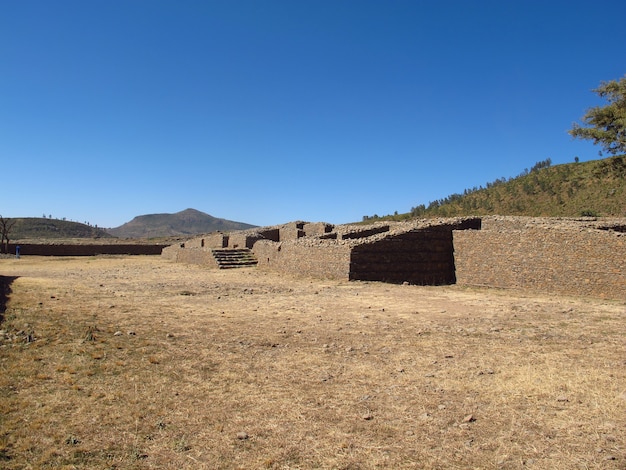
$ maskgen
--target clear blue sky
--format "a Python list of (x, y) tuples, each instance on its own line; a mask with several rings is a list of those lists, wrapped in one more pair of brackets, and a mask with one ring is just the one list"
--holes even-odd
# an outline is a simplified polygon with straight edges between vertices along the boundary
[(549, 157), (556, 164), (597, 159), (600, 148), (572, 139), (566, 132), (591, 106), (601, 103), (590, 89), (626, 74), (626, 2), (620, 0), (602, 2), (533, 0), (506, 1), (336, 0), (167, 0), (0, 0), (0, 160), (2, 167), (0, 214), (6, 217), (39, 217), (44, 214), (114, 228), (138, 215), (179, 211), (191, 207), (222, 218), (259, 225), (271, 225), (297, 220), (343, 223), (361, 220), (363, 216), (399, 212), (499, 178), (513, 176)]

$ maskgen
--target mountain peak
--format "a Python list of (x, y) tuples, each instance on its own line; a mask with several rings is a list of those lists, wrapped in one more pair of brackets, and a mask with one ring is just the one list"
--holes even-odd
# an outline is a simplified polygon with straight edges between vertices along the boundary
[(112, 235), (123, 238), (146, 238), (182, 235), (186, 236), (219, 231), (229, 231), (253, 228), (254, 225), (217, 218), (193, 208), (189, 208), (173, 214), (165, 213), (141, 215), (118, 227), (106, 230)]

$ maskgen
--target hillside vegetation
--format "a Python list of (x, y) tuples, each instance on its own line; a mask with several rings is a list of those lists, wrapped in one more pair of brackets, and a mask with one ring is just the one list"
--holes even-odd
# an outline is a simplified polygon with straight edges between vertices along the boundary
[(10, 233), (11, 240), (37, 239), (41, 238), (52, 239), (91, 238), (112, 238), (112, 236), (103, 230), (93, 226), (75, 222), (57, 219), (41, 218), (15, 218), (15, 224)]
[(626, 217), (626, 154), (600, 160), (551, 166), (549, 160), (539, 163), (515, 178), (502, 178), (478, 188), (467, 189), (461, 194), (453, 194), (445, 198), (412, 208), (410, 213), (384, 216), (364, 216), (364, 222), (379, 220), (404, 220), (415, 217), (490, 215), (507, 215), (557, 217), (597, 216), (604, 217)]

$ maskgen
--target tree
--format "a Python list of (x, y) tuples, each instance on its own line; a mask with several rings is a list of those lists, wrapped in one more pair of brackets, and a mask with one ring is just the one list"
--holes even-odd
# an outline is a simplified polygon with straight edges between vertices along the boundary
[(607, 105), (590, 108), (582, 118), (582, 121), (587, 127), (574, 123), (572, 129), (567, 132), (575, 138), (590, 139), (595, 144), (601, 144), (605, 151), (613, 155), (622, 152), (626, 152), (626, 75), (620, 79), (601, 83), (599, 87), (592, 91), (608, 101)]
[(8, 218), (3, 218), (0, 214), (0, 232), (1, 240), (0, 247), (4, 253), (8, 253), (9, 249), (10, 233), (16, 221)]

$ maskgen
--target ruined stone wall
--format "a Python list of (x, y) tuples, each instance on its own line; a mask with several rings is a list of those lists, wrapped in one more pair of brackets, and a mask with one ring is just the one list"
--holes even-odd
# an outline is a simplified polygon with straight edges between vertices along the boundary
[(280, 230), (280, 241), (294, 240), (306, 236), (305, 232), (301, 229), (294, 227), (287, 227)]
[(199, 248), (204, 247), (204, 246), (206, 242), (204, 238), (193, 238), (195, 239), (190, 239), (185, 241), (184, 243), (184, 247), (187, 248)]
[(262, 237), (257, 234), (253, 235), (242, 233), (235, 232), (230, 235), (228, 243), (228, 248), (250, 248), (254, 245), (255, 241)]
[(271, 229), (263, 230), (259, 231), (259, 233), (262, 237), (262, 238), (278, 242), (279, 240), (280, 242), (280, 229), (278, 228), (275, 228)]
[(571, 229), (531, 226), (490, 223), (484, 225), (487, 229), (479, 231), (457, 231), (453, 232), (457, 283), (463, 285), (523, 289), (559, 294), (585, 295), (615, 299), (626, 299), (626, 236), (621, 233), (589, 228)]
[(177, 250), (176, 257), (173, 261), (185, 263), (202, 265), (211, 268), (219, 268), (210, 250), (206, 250), (197, 248), (186, 248)]
[[(319, 224), (293, 223), (259, 232), (236, 232), (218, 239), (232, 249), (234, 245), (251, 248), (258, 259), (258, 268), (280, 272), (289, 275), (301, 275), (322, 278), (365, 280), (432, 285), (456, 283), (466, 285), (532, 290), (558, 294), (588, 295), (616, 299), (626, 299), (626, 220), (566, 219), (494, 216), (482, 219), (475, 218), (431, 220), (363, 228), (359, 226), (343, 226), (335, 232), (327, 232), (329, 225)], [(176, 261), (216, 265), (209, 249), (216, 244), (205, 236), (204, 247), (198, 238), (188, 242), (182, 250), (178, 245), (163, 250), (163, 256)], [(314, 237), (301, 237), (306, 230), (323, 233)]]
[(298, 239), (305, 236), (303, 229), (304, 222), (295, 222), (276, 227), (270, 228), (262, 230), (256, 229), (232, 233), (228, 245), (229, 248), (248, 248), (252, 249), (258, 241), (267, 240), (278, 242)]
[(228, 245), (229, 236), (221, 233), (215, 233), (184, 241), (184, 243), (180, 243), (164, 248), (161, 253), (162, 257), (171, 261), (194, 264), (204, 265), (211, 268), (218, 268), (218, 265), (212, 253), (212, 249), (221, 249)]
[(343, 240), (352, 239), (361, 239), (369, 237), (377, 234), (389, 232), (391, 226), (387, 225), (383, 225), (370, 228), (362, 228), (344, 233), (339, 234), (338, 238)]
[(304, 228), (305, 222), (294, 222), (292, 223), (286, 224), (280, 227), (279, 241), (294, 240), (305, 236)]
[(202, 238), (205, 240), (204, 247), (209, 249), (218, 248), (223, 248), (228, 246), (229, 240), (229, 236), (225, 234), (221, 233), (215, 233), (207, 235)]
[(257, 268), (260, 269), (276, 271), (290, 275), (314, 277), (332, 279), (348, 279), (350, 267), (350, 246), (331, 241), (321, 242), (317, 241), (308, 243), (304, 241), (300, 243), (292, 241), (278, 243), (262, 240), (255, 243), (253, 251), (257, 258), (258, 262)]
[(334, 226), (331, 224), (320, 222), (316, 223), (303, 223), (303, 230), (307, 236), (317, 236), (325, 234), (330, 232), (333, 230)]
[(173, 245), (163, 249), (161, 255), (162, 257), (171, 261), (192, 264), (204, 265), (210, 268), (218, 268), (217, 263), (212, 254), (210, 248), (193, 247), (189, 247), (186, 241), (184, 249), (178, 245)]
[(228, 241), (229, 239), (228, 235), (220, 233), (214, 233), (210, 234), (184, 241), (185, 248), (199, 248), (209, 250), (217, 248), (222, 248), (228, 245)]
[(161, 256), (165, 259), (172, 261), (176, 261), (178, 256), (178, 251), (182, 249), (180, 246), (183, 243), (179, 244), (178, 244), (165, 247), (162, 249)]
[(160, 255), (162, 250), (166, 245), (117, 244), (78, 244), (74, 245), (68, 244), (9, 244), (9, 252), (14, 254), (16, 245), (20, 245), (20, 254), (23, 256), (33, 255), (38, 256), (84, 256), (107, 255)]
[(353, 248), (350, 267), (350, 280), (366, 280), (398, 283), (407, 282), (420, 285), (438, 285), (451, 284), (455, 282), (452, 230), (447, 230), (409, 232), (383, 239), (373, 244), (358, 245)]

